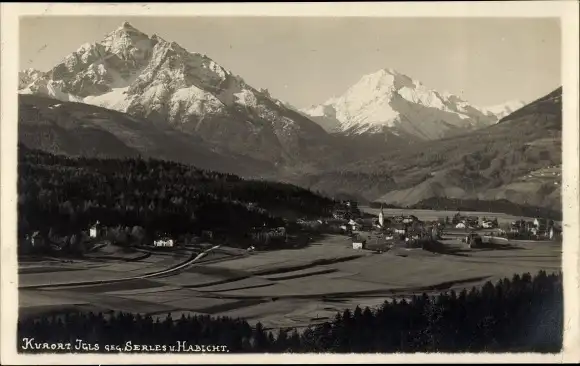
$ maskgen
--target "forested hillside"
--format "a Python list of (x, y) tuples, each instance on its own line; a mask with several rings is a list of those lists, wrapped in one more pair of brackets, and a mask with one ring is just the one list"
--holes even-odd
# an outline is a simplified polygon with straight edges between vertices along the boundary
[(18, 223), (21, 236), (34, 231), (64, 235), (71, 235), (87, 229), (98, 220), (105, 226), (142, 227), (149, 232), (162, 232), (177, 236), (184, 234), (198, 234), (203, 230), (213, 230), (233, 239), (246, 235), (249, 229), (256, 226), (276, 227), (284, 224), (282, 217), (272, 213), (281, 210), (300, 216), (316, 217), (329, 215), (333, 205), (333, 201), (292, 185), (262, 181), (243, 180), (238, 176), (213, 172), (173, 162), (137, 158), (123, 159), (70, 158), (30, 149), (21, 146), (19, 150), (18, 181)]

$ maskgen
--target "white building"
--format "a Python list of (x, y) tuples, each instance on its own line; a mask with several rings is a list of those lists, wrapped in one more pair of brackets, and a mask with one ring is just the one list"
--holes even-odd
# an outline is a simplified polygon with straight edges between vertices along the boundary
[(493, 227), (493, 223), (488, 221), (484, 221), (482, 225), (483, 228), (491, 228)]
[(549, 238), (551, 241), (554, 237), (555, 236), (554, 229), (555, 228), (551, 227), (549, 233)]
[(98, 220), (93, 226), (89, 228), (89, 235), (91, 238), (95, 238), (98, 237), (99, 234), (100, 224)]
[(32, 246), (36, 246), (36, 245), (40, 244), (41, 240), (40, 233), (37, 231), (35, 231), (30, 237), (30, 242)]
[(155, 242), (153, 243), (155, 247), (172, 247), (174, 246), (174, 242), (173, 239), (169, 238), (161, 238), (153, 241)]
[(379, 213), (378, 220), (379, 226), (382, 228), (384, 225), (384, 216), (383, 207), (381, 204), (381, 209)]

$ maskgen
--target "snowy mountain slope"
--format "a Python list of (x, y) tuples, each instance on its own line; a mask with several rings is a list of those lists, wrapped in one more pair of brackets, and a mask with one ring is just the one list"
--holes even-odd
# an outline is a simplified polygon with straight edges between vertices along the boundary
[[(320, 126), (270, 96), (267, 90), (256, 90), (239, 77), (226, 70), (207, 56), (190, 52), (174, 42), (169, 42), (156, 35), (148, 36), (126, 23), (109, 34), (101, 42), (83, 45), (48, 72), (34, 77), (23, 74), (20, 92), (24, 94), (39, 94), (66, 101), (79, 101), (119, 111), (157, 123), (168, 124), (180, 131), (198, 136), (211, 143), (221, 145), (232, 151), (277, 164), (316, 164), (322, 159), (330, 159), (339, 152), (336, 143)], [(24, 87), (27, 80), (32, 81)]]
[(523, 107), (527, 104), (525, 101), (519, 100), (514, 100), (493, 106), (485, 107), (481, 109), (495, 115), (500, 119), (505, 117), (519, 109)]
[(420, 82), (391, 69), (382, 69), (374, 73), (365, 75), (341, 96), (332, 98), (323, 104), (301, 110), (304, 114), (310, 117), (330, 132), (341, 132), (349, 134), (380, 133), (387, 131), (396, 135), (425, 140), (432, 140), (488, 126), (498, 121), (499, 117), (490, 110), (479, 108), (456, 96), (448, 93), (440, 93), (427, 87)]
[(39, 70), (32, 68), (30, 68), (19, 72), (19, 89), (23, 89), (24, 88), (36, 80), (43, 77), (44, 73)]

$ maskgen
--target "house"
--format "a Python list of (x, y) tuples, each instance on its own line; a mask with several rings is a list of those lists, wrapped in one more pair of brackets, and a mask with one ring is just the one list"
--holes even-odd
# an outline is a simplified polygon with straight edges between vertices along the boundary
[(366, 245), (366, 241), (365, 237), (362, 236), (364, 235), (357, 234), (353, 236), (352, 241), (352, 245), (353, 249), (358, 249), (356, 250), (365, 249)]
[(42, 243), (42, 238), (40, 235), (39, 231), (35, 231), (30, 237), (30, 243), (32, 247), (43, 244)]
[(168, 237), (161, 237), (161, 238), (154, 240), (153, 245), (156, 247), (173, 247), (174, 245), (174, 240)]
[(550, 229), (549, 224), (547, 219), (540, 219), (536, 218), (533, 223), (534, 225), (535, 231), (534, 235), (544, 235), (549, 236)]
[(533, 224), (534, 226), (539, 228), (542, 227), (547, 227), (548, 225), (548, 221), (547, 219), (537, 218), (535, 220), (534, 218)]
[(363, 225), (360, 223), (355, 222), (351, 224), (350, 224), (352, 232), (353, 231), (361, 231), (363, 229)]
[(489, 221), (485, 221), (482, 223), (482, 227), (487, 229), (492, 228), (493, 228), (493, 222)]
[(553, 240), (560, 238), (561, 238), (562, 234), (562, 228), (558, 226), (554, 225), (552, 225), (547, 233), (548, 239)]
[(101, 229), (99, 220), (94, 225), (89, 228), (89, 236), (92, 238), (96, 238), (101, 235), (100, 234)]
[(393, 234), (405, 235), (407, 231), (407, 226), (401, 223), (396, 223), (391, 226), (391, 231), (392, 229)]

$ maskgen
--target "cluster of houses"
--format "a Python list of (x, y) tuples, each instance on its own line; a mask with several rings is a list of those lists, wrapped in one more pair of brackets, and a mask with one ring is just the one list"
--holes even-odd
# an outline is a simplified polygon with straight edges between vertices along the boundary
[[(158, 248), (171, 248), (175, 246), (175, 240), (171, 236), (166, 233), (158, 233), (154, 238), (152, 242), (152, 246)], [(105, 234), (105, 228), (101, 225), (99, 221), (98, 221), (89, 228), (89, 237), (95, 239), (102, 238)]]
[(509, 233), (513, 235), (526, 235), (534, 237), (538, 239), (546, 239), (553, 240), (560, 236), (562, 231), (560, 227), (557, 226), (553, 220), (550, 220), (541, 218), (537, 218), (532, 221), (520, 220), (514, 221), (510, 224)]
[(366, 249), (381, 252), (395, 245), (401, 244), (407, 247), (420, 247), (422, 240), (427, 239), (431, 240), (439, 238), (440, 234), (440, 225), (437, 223), (428, 224), (420, 220), (415, 216), (411, 215), (407, 216), (402, 215), (390, 217), (385, 217), (382, 207), (377, 220), (372, 220), (371, 224), (366, 227), (357, 220), (350, 220), (347, 230), (351, 234), (353, 249)]
[(500, 227), (496, 218), (492, 220), (485, 217), (481, 219), (477, 216), (462, 216), (459, 212), (452, 218), (451, 224), (454, 228), (461, 229), (481, 229), (479, 228), (488, 229)]

